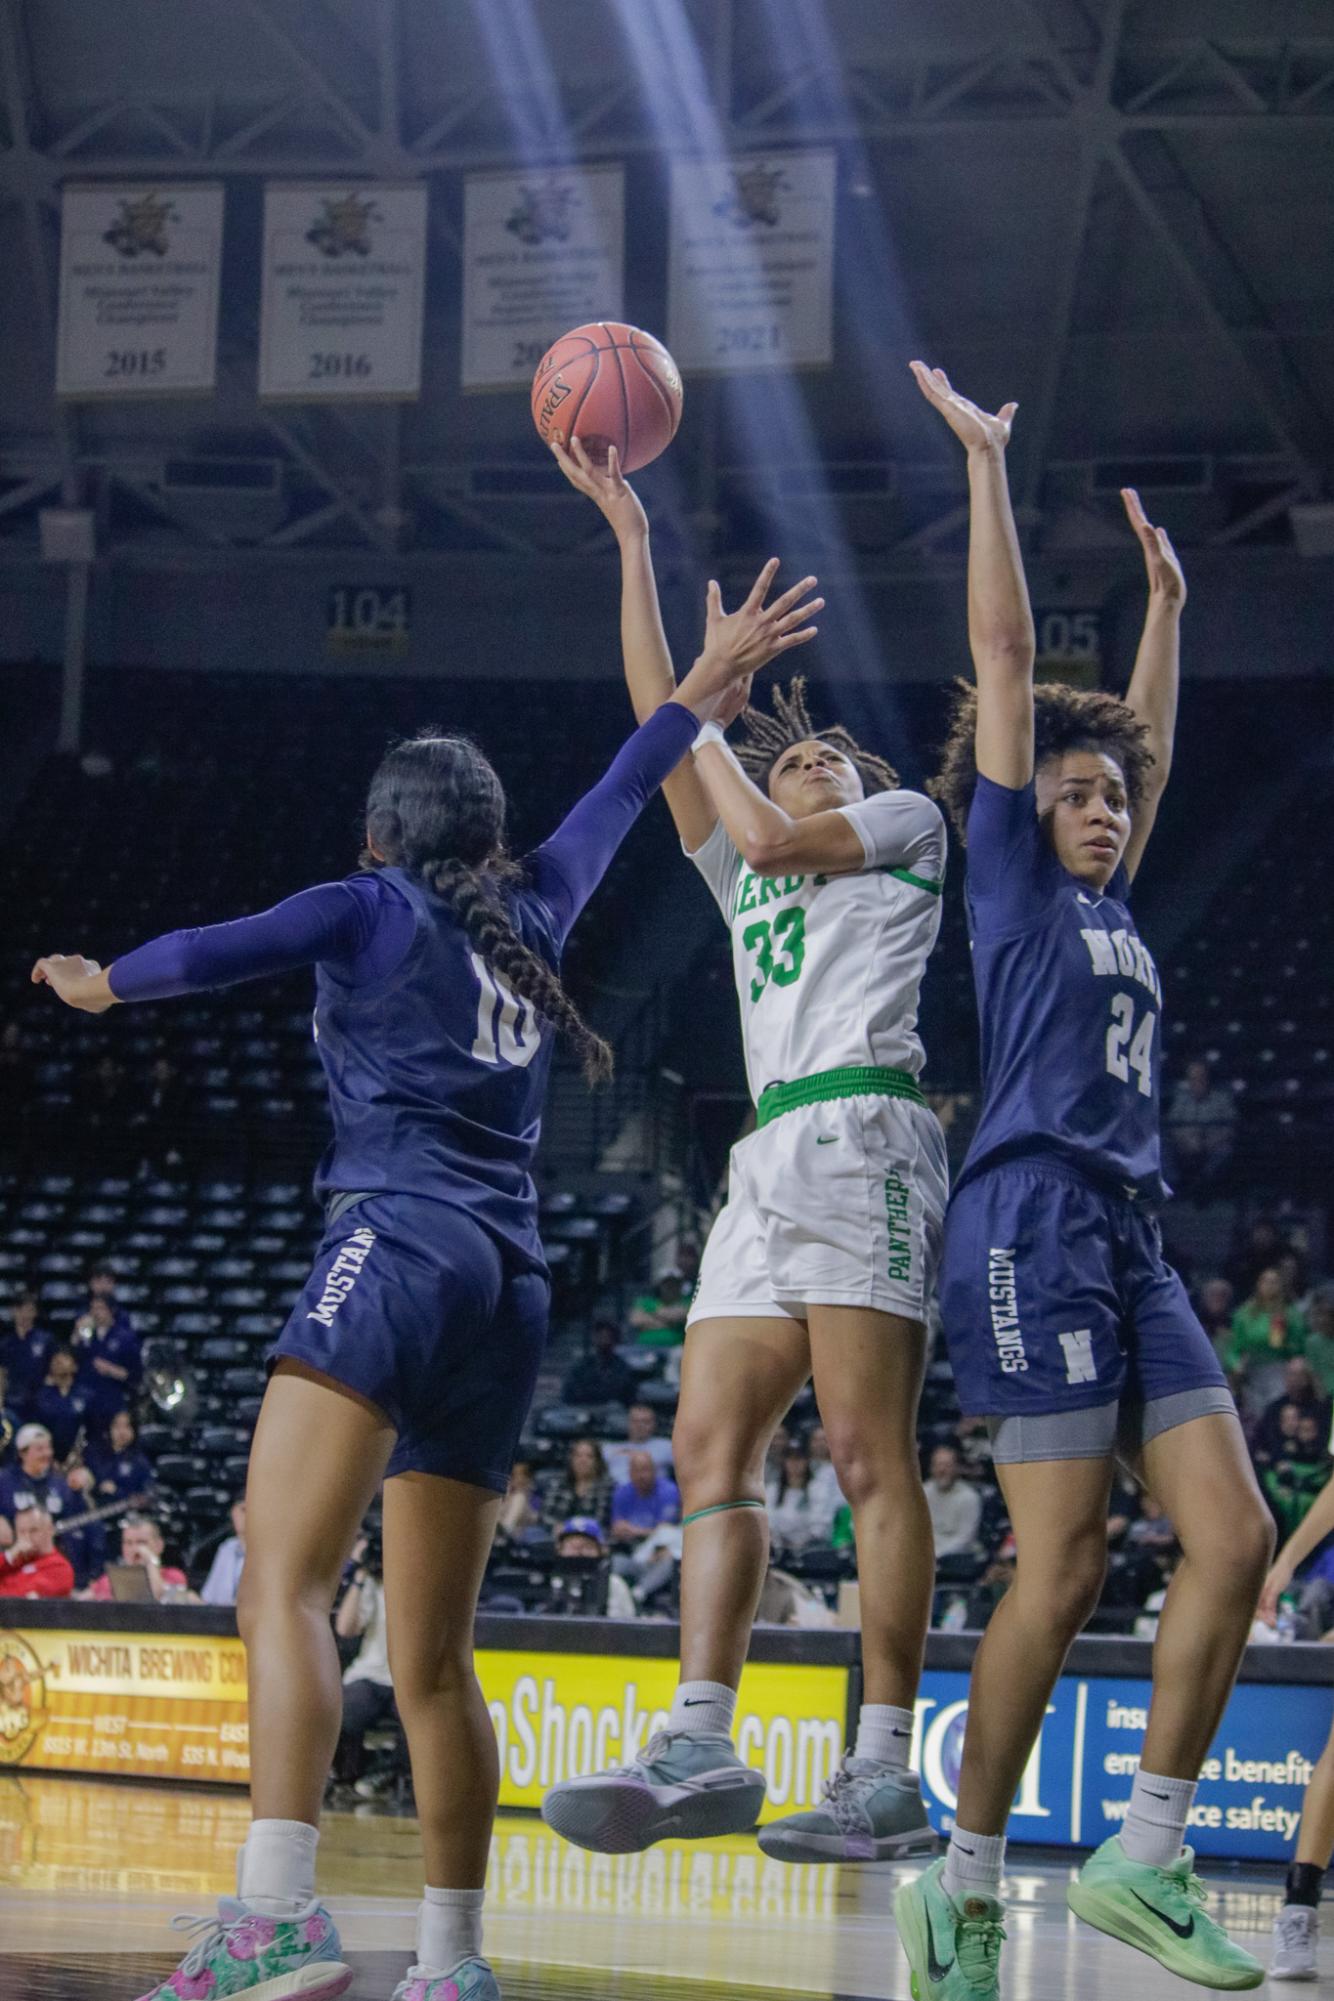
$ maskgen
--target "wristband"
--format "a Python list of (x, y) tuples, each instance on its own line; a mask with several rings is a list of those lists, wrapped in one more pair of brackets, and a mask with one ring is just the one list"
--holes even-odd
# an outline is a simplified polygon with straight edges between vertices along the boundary
[(713, 742), (726, 745), (726, 734), (717, 722), (710, 720), (702, 725), (691, 747), (692, 755), (697, 754), (704, 745)]

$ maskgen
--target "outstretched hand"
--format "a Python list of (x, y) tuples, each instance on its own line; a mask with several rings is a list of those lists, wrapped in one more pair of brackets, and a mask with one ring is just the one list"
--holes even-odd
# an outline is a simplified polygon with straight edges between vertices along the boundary
[(550, 449), (565, 477), (575, 489), (595, 502), (619, 539), (630, 533), (644, 533), (648, 526), (647, 517), (641, 502), (624, 477), (616, 448), (609, 446), (605, 468), (597, 466), (588, 455), (581, 439), (575, 436), (567, 447), (562, 438), (553, 438)]
[(31, 980), (33, 984), (47, 984), (61, 1001), (74, 1008), (100, 1014), (115, 1004), (115, 997), (110, 990), (107, 974), (96, 961), (77, 955), (54, 954), (39, 958), (32, 969)]
[(1140, 542), (1145, 560), (1151, 594), (1177, 606), (1184, 605), (1187, 594), (1187, 587), (1181, 566), (1166, 530), (1149, 522), (1136, 489), (1126, 487), (1120, 492), (1128, 519)]
[(818, 579), (809, 575), (769, 604), (765, 604), (779, 566), (777, 557), (766, 562), (745, 601), (732, 614), (724, 611), (719, 583), (711, 579), (707, 590), (705, 638), (701, 652), (681, 687), (680, 698), (701, 717), (727, 724), (746, 706), (752, 676), (782, 654), (817, 637), (818, 628), (809, 622), (824, 606), (825, 599), (806, 597)]
[(987, 413), (952, 387), (944, 370), (930, 367), (915, 359), (910, 364), (910, 369), (924, 397), (942, 416), (969, 452), (1003, 453), (1010, 439), (1013, 422), (1018, 406), (1016, 402), (1006, 402), (997, 413)]

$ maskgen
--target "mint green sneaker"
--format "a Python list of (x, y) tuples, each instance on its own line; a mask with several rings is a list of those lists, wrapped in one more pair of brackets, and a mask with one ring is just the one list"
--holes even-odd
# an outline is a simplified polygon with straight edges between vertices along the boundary
[(740, 1760), (729, 1736), (675, 1733), (664, 1730), (650, 1739), (640, 1757), (627, 1767), (566, 1781), (549, 1790), (540, 1809), (547, 1825), (575, 1845), (601, 1853), (637, 1852), (664, 1838), (700, 1838), (752, 1830), (764, 1801), (765, 1778)]
[(827, 1783), (823, 1802), (814, 1808), (773, 1821), (759, 1832), (758, 1845), (767, 1856), (790, 1862), (871, 1862), (936, 1851), (937, 1839), (929, 1822), (916, 1774), (890, 1771), (884, 1765), (848, 1754), (834, 1778)]
[(1228, 1991), (1257, 1988), (1266, 1977), (1260, 1962), (1233, 1942), (1205, 1909), (1206, 1889), (1194, 1872), (1194, 1851), (1187, 1847), (1176, 1861), (1164, 1868), (1135, 1862), (1126, 1857), (1119, 1836), (1113, 1836), (1093, 1853), (1067, 1892), (1067, 1902), (1075, 1914), (1101, 1931), (1147, 1953), (1177, 1975), (1202, 1986)]
[(354, 1978), (353, 1968), (343, 1963), (338, 1932), (328, 1911), (315, 1901), (291, 1918), (277, 1919), (255, 1913), (237, 1899), (225, 1898), (219, 1901), (217, 1917), (182, 1917), (173, 1921), (175, 1928), (201, 1934), (178, 1968), (161, 1984), (142, 1997), (140, 2001), (226, 2001), (226, 1997), (245, 1995), (251, 2001), (330, 2001), (346, 1992)]
[(493, 1971), (487, 1960), (474, 1956), (461, 1962), (442, 1975), (434, 1975), (421, 1967), (413, 1967), (394, 1993), (391, 2001), (500, 2001), (500, 1990)]
[(922, 1874), (899, 1889), (894, 1900), (895, 1918), (911, 1970), (911, 1991), (915, 2001), (999, 2001), (998, 1972), (1001, 1946), (1005, 1938), (1000, 1901), (987, 1895), (971, 1894), (956, 1902), (941, 1884), (946, 1858), (942, 1857)]

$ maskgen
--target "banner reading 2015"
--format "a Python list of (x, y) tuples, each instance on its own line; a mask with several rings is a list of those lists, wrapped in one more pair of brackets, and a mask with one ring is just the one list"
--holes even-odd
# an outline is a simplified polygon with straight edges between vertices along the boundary
[(354, 183), (305, 185), (271, 184), (266, 188), (259, 384), (261, 397), (290, 400), (359, 399), (414, 399), (420, 391), (428, 191), (423, 184), (383, 185)]
[(64, 188), (62, 199), (60, 297), (57, 348), (57, 394), (71, 398), (208, 393), (215, 383), (219, 278), (223, 223), (223, 189), (212, 185), (106, 185)]

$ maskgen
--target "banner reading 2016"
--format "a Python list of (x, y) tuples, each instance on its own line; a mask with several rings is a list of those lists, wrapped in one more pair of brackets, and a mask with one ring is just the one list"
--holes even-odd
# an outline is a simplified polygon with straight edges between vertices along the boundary
[(427, 208), (425, 185), (323, 184), (311, 185), (271, 184), (266, 188), (259, 384), (261, 397), (291, 400), (416, 398), (420, 389)]
[(832, 285), (836, 162), (831, 151), (744, 156), (718, 161), (677, 160), (672, 165), (669, 283), (669, 345), (681, 368), (718, 372), (828, 365), (832, 360)]
[(57, 349), (57, 394), (68, 398), (208, 393), (215, 383), (219, 277), (223, 223), (223, 191), (220, 186), (110, 185), (64, 188), (62, 199), (60, 298)]

